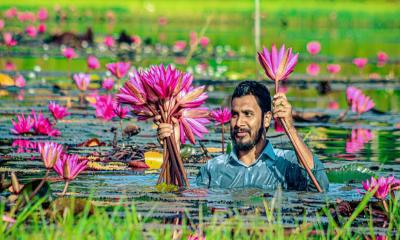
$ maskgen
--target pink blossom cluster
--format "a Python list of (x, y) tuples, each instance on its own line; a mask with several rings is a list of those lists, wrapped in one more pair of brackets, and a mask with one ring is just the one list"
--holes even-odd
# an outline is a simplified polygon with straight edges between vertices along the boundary
[(376, 189), (377, 189), (375, 193), (374, 192), (374, 197), (381, 200), (385, 200), (387, 197), (389, 193), (394, 193), (394, 191), (396, 191), (400, 189), (400, 180), (395, 178), (394, 176), (390, 176), (386, 178), (382, 176), (377, 179), (373, 177), (372, 176), (370, 180), (363, 181), (362, 184), (364, 190), (370, 192), (371, 192)]
[(358, 113), (359, 115), (372, 109), (375, 105), (375, 104), (371, 98), (363, 94), (361, 90), (355, 87), (351, 86), (349, 86), (346, 90), (346, 92), (347, 102), (350, 109), (354, 112)]
[(144, 120), (155, 117), (157, 115), (162, 115), (163, 121), (168, 122), (175, 118), (179, 123), (181, 143), (185, 143), (186, 139), (193, 143), (195, 142), (195, 135), (202, 138), (204, 133), (208, 132), (207, 128), (203, 125), (210, 123), (208, 119), (209, 114), (207, 109), (200, 106), (207, 100), (207, 96), (204, 92), (204, 86), (196, 87), (192, 85), (193, 78), (191, 74), (182, 72), (174, 68), (170, 65), (166, 66), (162, 65), (157, 66), (153, 64), (148, 70), (135, 71), (130, 80), (124, 84), (117, 95), (117, 102), (124, 104), (129, 104), (139, 120)]
[(11, 120), (12, 122), (13, 127), (14, 128), (10, 129), (13, 134), (19, 135), (23, 134), (32, 133), (31, 130), (33, 130), (33, 134), (40, 135), (56, 136), (60, 136), (61, 135), (60, 131), (54, 128), (55, 125), (50, 122), (49, 118), (45, 117), (40, 111), (38, 114), (32, 109), (31, 115), (26, 116), (22, 113), (19, 115), (17, 115), (17, 121)]

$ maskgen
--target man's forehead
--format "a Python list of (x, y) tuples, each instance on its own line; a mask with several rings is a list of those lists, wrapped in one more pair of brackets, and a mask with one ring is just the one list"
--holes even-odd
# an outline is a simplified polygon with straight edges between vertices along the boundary
[(242, 110), (261, 110), (257, 102), (256, 98), (252, 95), (245, 95), (247, 96), (237, 97), (232, 100), (231, 107), (231, 109), (232, 111), (237, 110), (235, 111)]

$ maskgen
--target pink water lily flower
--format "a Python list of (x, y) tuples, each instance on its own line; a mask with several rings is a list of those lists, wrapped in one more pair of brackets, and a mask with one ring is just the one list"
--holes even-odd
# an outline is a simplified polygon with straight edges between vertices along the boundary
[(173, 50), (175, 52), (183, 52), (185, 50), (186, 46), (186, 42), (184, 41), (177, 41), (174, 43)]
[(116, 102), (114, 102), (113, 105), (113, 110), (116, 116), (117, 116), (121, 119), (124, 119), (130, 111), (130, 107), (128, 106), (123, 106), (120, 104)]
[(112, 95), (103, 95), (101, 96), (97, 96), (95, 105), (96, 111), (95, 113), (96, 117), (100, 118), (107, 121), (113, 120), (111, 119), (116, 116), (116, 115), (114, 111), (114, 100), (112, 97)]
[(17, 44), (16, 40), (13, 39), (13, 37), (12, 33), (6, 32), (4, 33), (3, 34), (3, 40), (6, 46), (11, 47), (15, 46)]
[(15, 85), (20, 88), (21, 88), (25, 87), (26, 83), (25, 79), (22, 75), (18, 74), (15, 79)]
[(355, 104), (355, 100), (357, 99), (359, 95), (362, 95), (362, 91), (356, 87), (350, 86), (346, 88), (346, 94), (347, 102), (349, 107), (353, 106)]
[(69, 60), (73, 58), (76, 58), (77, 56), (77, 55), (74, 50), (73, 48), (64, 48), (62, 51), (63, 56)]
[(367, 96), (363, 95), (365, 94), (360, 94), (355, 100), (355, 104), (352, 105), (352, 111), (356, 112), (359, 114), (361, 114), (370, 110), (375, 106), (374, 102)]
[(368, 62), (368, 59), (366, 58), (356, 58), (353, 60), (353, 64), (355, 64), (357, 68), (361, 69), (365, 67), (365, 66)]
[(87, 64), (89, 69), (94, 69), (92, 70), (100, 68), (100, 63), (98, 59), (94, 56), (93, 55), (89, 55), (87, 59)]
[(208, 37), (203, 36), (203, 37), (200, 38), (199, 42), (201, 46), (201, 47), (206, 48), (208, 45), (210, 41)]
[(106, 36), (104, 39), (104, 43), (107, 47), (111, 48), (115, 46), (115, 42), (114, 38), (110, 36)]
[(210, 118), (215, 121), (217, 125), (226, 123), (230, 121), (231, 117), (232, 117), (231, 112), (227, 107), (222, 108), (216, 109), (210, 112)]
[(66, 107), (63, 107), (59, 105), (54, 102), (50, 102), (48, 106), (48, 108), (52, 115), (55, 120), (60, 120), (69, 115), (70, 115)]
[(7, 18), (13, 18), (17, 16), (18, 15), (18, 11), (15, 7), (11, 7), (13, 8), (8, 9), (4, 12), (4, 16)]
[(154, 65), (156, 66), (151, 66), (149, 70), (142, 73), (141, 76), (145, 83), (144, 85), (146, 89), (149, 92), (148, 97), (152, 96), (151, 99), (164, 99), (172, 97), (177, 95), (181, 91), (188, 91), (188, 84), (191, 84), (192, 80), (192, 75), (183, 73), (169, 65), (166, 67), (163, 65)]
[(341, 66), (338, 64), (328, 64), (327, 67), (327, 71), (332, 74), (334, 75), (335, 74), (339, 73), (341, 69)]
[(307, 50), (311, 55), (315, 55), (319, 53), (321, 49), (321, 45), (320, 42), (316, 41), (312, 41), (308, 43), (307, 44)]
[(5, 64), (5, 67), (4, 67), (6, 71), (15, 71), (17, 69), (16, 66), (12, 61), (8, 60), (7, 60)]
[(37, 30), (39, 34), (41, 34), (45, 33), (47, 29), (46, 24), (42, 23), (41, 22), (38, 26)]
[(130, 78), (130, 80), (126, 82), (117, 95), (116, 95), (118, 102), (123, 103), (139, 106), (145, 104), (147, 101), (147, 96), (146, 91), (143, 85), (142, 79), (142, 75), (138, 72), (134, 71), (134, 76)]
[(52, 136), (60, 136), (61, 134), (59, 130), (53, 128), (53, 126), (48, 118), (45, 118), (41, 112), (40, 111), (38, 115), (32, 108), (32, 116), (34, 120), (33, 128), (35, 134), (45, 135)]
[(263, 48), (263, 52), (258, 52), (258, 59), (264, 70), (267, 76), (273, 81), (278, 82), (286, 79), (289, 75), (293, 71), (298, 59), (298, 54), (292, 55), (292, 48), (286, 49), (284, 45), (280, 48), (279, 53), (275, 45), (273, 45), (270, 53), (267, 48)]
[(339, 105), (337, 101), (330, 101), (328, 104), (328, 109), (336, 110), (339, 109)]
[(43, 8), (39, 9), (37, 16), (40, 22), (41, 20), (42, 22), (47, 20), (48, 16), (48, 12), (47, 9)]
[(209, 113), (207, 108), (186, 108), (181, 111), (180, 116), (178, 119), (179, 122), (181, 143), (185, 143), (187, 138), (194, 145), (195, 141), (194, 135), (198, 136), (201, 139), (203, 139), (204, 134), (208, 132), (207, 128), (204, 126), (210, 122), (208, 119)]
[(76, 178), (80, 172), (84, 171), (86, 169), (88, 161), (84, 160), (80, 161), (78, 155), (74, 154), (68, 155), (70, 154), (62, 154), (58, 161), (55, 163), (54, 168), (55, 172), (66, 181), (70, 181)]
[(306, 69), (307, 73), (312, 76), (317, 76), (319, 74), (320, 70), (320, 68), (318, 64), (316, 63), (312, 63), (308, 65)]
[(59, 161), (60, 158), (63, 152), (63, 146), (54, 142), (46, 142), (38, 144), (38, 150), (40, 154), (46, 168), (47, 169), (52, 169), (57, 161)]
[(116, 62), (114, 63), (110, 63), (106, 65), (107, 70), (109, 70), (116, 78), (120, 79), (124, 77), (128, 72), (128, 71), (130, 68), (130, 63), (128, 62)]
[(377, 199), (384, 200), (386, 199), (389, 192), (397, 190), (400, 188), (400, 180), (395, 179), (394, 176), (389, 176), (391, 177), (386, 178), (382, 176), (377, 179), (373, 177), (369, 180), (364, 181), (363, 180), (362, 185), (365, 191), (371, 191), (377, 187), (377, 190), (374, 195)]
[(14, 128), (10, 129), (13, 134), (18, 134), (16, 135), (27, 133), (31, 130), (34, 124), (34, 121), (29, 115), (26, 119), (23, 113), (19, 115), (17, 115), (17, 117), (18, 121), (16, 122), (13, 120), (11, 120), (13, 127)]
[(32, 38), (36, 38), (38, 32), (37, 31), (36, 27), (31, 25), (27, 27), (26, 26), (25, 32), (28, 36)]
[(102, 88), (109, 91), (113, 89), (114, 83), (114, 79), (112, 78), (105, 78), (102, 83)]
[(74, 74), (73, 77), (74, 80), (78, 89), (82, 91), (86, 91), (90, 83), (90, 75), (88, 74), (81, 73), (77, 74)]
[(142, 41), (143, 40), (139, 37), (141, 36), (135, 35), (131, 37), (132, 42), (136, 45), (138, 46), (141, 45)]
[(376, 64), (380, 67), (385, 65), (389, 58), (387, 53), (383, 52), (384, 51), (379, 51), (377, 54), (377, 60), (378, 64)]

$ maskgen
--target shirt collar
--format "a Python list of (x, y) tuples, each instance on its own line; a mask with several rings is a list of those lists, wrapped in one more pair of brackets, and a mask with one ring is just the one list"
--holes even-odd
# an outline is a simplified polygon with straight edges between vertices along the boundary
[(272, 145), (269, 141), (270, 140), (266, 140), (266, 144), (262, 152), (259, 156), (254, 163), (249, 166), (247, 166), (239, 160), (237, 154), (236, 155), (236, 150), (234, 147), (233, 149), (228, 156), (228, 161), (239, 163), (239, 164), (244, 166), (249, 167), (255, 164), (259, 161), (261, 160), (264, 161), (268, 159), (274, 161), (276, 158), (275, 152)]

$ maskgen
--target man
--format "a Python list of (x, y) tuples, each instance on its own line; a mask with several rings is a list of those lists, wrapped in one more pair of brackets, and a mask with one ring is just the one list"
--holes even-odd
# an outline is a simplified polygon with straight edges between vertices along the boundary
[[(298, 161), (294, 151), (278, 149), (274, 149), (266, 136), (272, 118), (283, 118), (286, 122), (296, 144), (302, 149), (306, 156), (306, 163), (313, 173), (324, 192), (328, 190), (329, 184), (323, 165), (311, 152), (299, 136), (293, 124), (292, 108), (283, 93), (277, 93), (272, 100), (273, 110), (271, 112), (271, 98), (268, 90), (263, 84), (253, 81), (244, 81), (237, 86), (231, 98), (231, 109), (232, 117), (230, 123), (231, 138), (234, 146), (232, 153), (219, 156), (207, 162), (200, 170), (197, 180), (197, 185), (212, 188), (236, 188), (253, 187), (265, 189), (274, 189), (280, 184), (284, 189), (316, 191), (316, 188), (307, 174), (306, 170)], [(161, 140), (173, 134), (173, 127), (169, 124), (159, 124), (158, 137)], [(180, 135), (176, 129), (175, 134)]]

